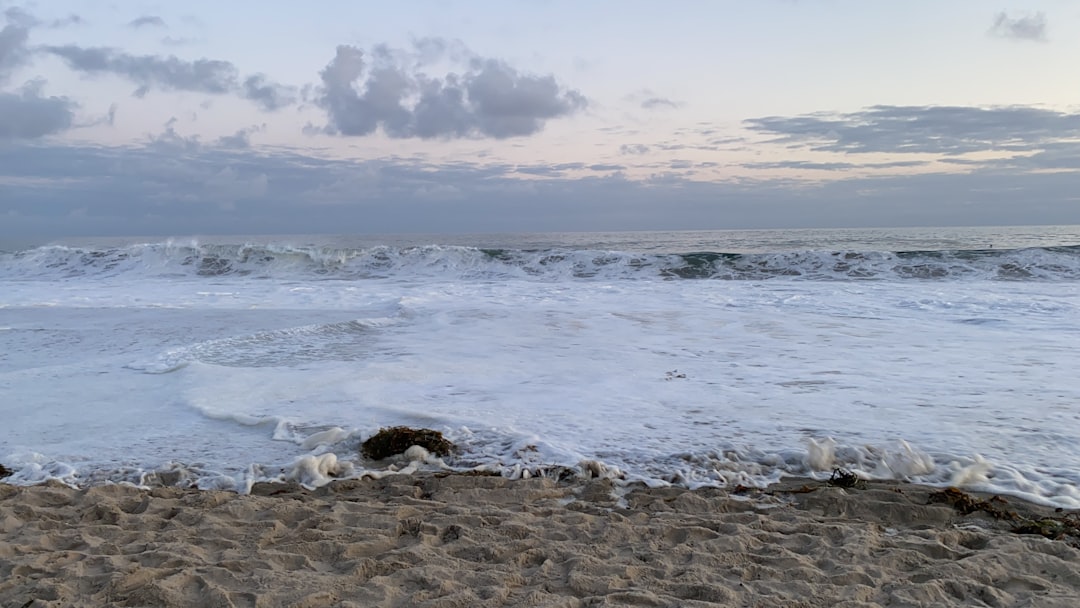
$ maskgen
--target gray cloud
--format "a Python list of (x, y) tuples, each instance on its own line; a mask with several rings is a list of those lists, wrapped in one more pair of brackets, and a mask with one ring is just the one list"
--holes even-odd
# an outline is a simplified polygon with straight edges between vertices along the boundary
[(166, 28), (167, 26), (164, 20), (160, 17), (147, 15), (136, 18), (127, 24), (129, 27), (137, 29), (144, 27), (151, 27)]
[(625, 155), (642, 155), (647, 154), (650, 150), (649, 146), (642, 144), (624, 144), (620, 146), (619, 153)]
[(1042, 150), (1034, 153), (1025, 153), (1003, 158), (985, 159), (944, 158), (940, 162), (962, 166), (1006, 172), (1054, 171), (1080, 173), (1080, 141), (1064, 141), (1045, 145)]
[(40, 87), (34, 83), (25, 87), (18, 94), (0, 93), (0, 140), (9, 139), (31, 139), (38, 138), (70, 128), (73, 122), (75, 105), (72, 101), (61, 97), (46, 97), (41, 95)]
[(230, 61), (203, 59), (192, 61), (182, 60), (174, 56), (165, 57), (148, 55), (136, 56), (112, 48), (66, 45), (43, 47), (45, 51), (63, 58), (72, 69), (89, 74), (112, 74), (128, 79), (138, 85), (135, 95), (142, 96), (154, 89), (186, 91), (214, 94), (234, 94), (254, 102), (266, 110), (277, 110), (296, 102), (293, 88), (269, 81), (264, 75), (258, 74), (248, 77), (241, 82), (238, 71)]
[(880, 169), (925, 166), (930, 164), (926, 161), (899, 161), (870, 163), (824, 162), (796, 161), (778, 161), (774, 162), (747, 163), (740, 166), (753, 169), (800, 169), (826, 171), (844, 171), (854, 169)]
[(69, 14), (67, 17), (56, 19), (48, 23), (48, 27), (56, 29), (74, 25), (83, 25), (87, 21), (77, 14)]
[(561, 175), (562, 171), (556, 170), (548, 166), (519, 166), (515, 169), (517, 173), (550, 177), (555, 177)]
[(668, 108), (673, 109), (681, 107), (680, 103), (665, 98), (657, 97), (651, 97), (644, 100), (640, 104), (643, 109), (663, 109)]
[[(587, 102), (581, 93), (561, 87), (552, 76), (524, 75), (502, 61), (472, 57), (463, 74), (448, 74), (443, 77), (429, 77), (417, 69), (451, 47), (434, 38), (417, 42), (417, 54), (376, 46), (368, 58), (363, 50), (353, 46), (339, 46), (333, 59), (320, 73), (322, 85), (316, 93), (315, 102), (327, 112), (329, 122), (323, 130), (334, 135), (361, 136), (372, 134), (381, 127), (388, 136), (396, 138), (452, 138), (480, 136), (500, 139), (534, 134), (542, 129), (546, 121), (572, 114), (585, 107)], [(457, 56), (464, 54), (457, 48)]]
[(202, 145), (199, 140), (198, 136), (184, 136), (180, 134), (175, 130), (175, 126), (178, 121), (174, 116), (166, 122), (164, 131), (158, 135), (150, 135), (148, 148), (157, 151), (172, 153), (188, 154), (200, 151)]
[[(72, 126), (76, 104), (67, 98), (42, 95), (43, 81), (31, 81), (15, 92), (0, 92), (0, 140), (27, 139), (36, 139), (68, 129)], [(7, 23), (0, 31), (0, 84), (6, 84), (16, 69), (28, 61), (30, 54), (27, 44), (30, 29), (41, 24), (35, 17), (16, 7), (6, 9), (3, 13)]]
[(627, 95), (623, 98), (627, 101), (638, 105), (641, 109), (652, 110), (674, 109), (682, 107), (683, 103), (658, 95), (652, 90), (647, 88), (643, 88)]
[(44, 27), (52, 29), (58, 29), (74, 25), (81, 25), (87, 22), (79, 15), (71, 13), (66, 17), (54, 19), (50, 21), (43, 21), (31, 14), (17, 7), (12, 7), (5, 10), (4, 14), (10, 24), (17, 25), (25, 28)]
[(324, 88), (316, 98), (316, 103), (327, 111), (331, 123), (327, 128), (328, 132), (354, 136), (368, 135), (374, 132), (382, 121), (386, 125), (387, 131), (400, 136), (397, 132), (406, 126), (409, 120), (409, 113), (401, 104), (401, 98), (408, 92), (412, 81), (392, 68), (375, 69), (368, 79), (362, 95), (353, 88), (353, 83), (361, 77), (366, 67), (363, 51), (353, 46), (338, 46), (334, 59), (320, 73)]
[(242, 86), (242, 96), (247, 99), (256, 103), (265, 110), (274, 111), (294, 104), (297, 100), (294, 88), (269, 81), (263, 74), (256, 74), (245, 79)]
[(1016, 18), (1011, 17), (1003, 11), (996, 15), (994, 23), (990, 29), (990, 33), (998, 36), (1020, 40), (1047, 41), (1046, 30), (1046, 17), (1044, 13), (1040, 12)]
[(582, 171), (586, 170), (596, 172), (611, 172), (624, 171), (627, 167), (622, 165), (608, 164), (588, 164), (576, 162), (574, 163), (564, 163), (553, 165), (520, 165), (513, 167), (513, 172), (521, 174), (534, 175), (548, 177), (559, 177), (564, 176), (567, 171)]
[(537, 77), (521, 75), (511, 67), (500, 61), (490, 59), (473, 62), (473, 70), (465, 75), (466, 89), (481, 133), (498, 138), (532, 134), (540, 130), (545, 120), (567, 115), (585, 107), (587, 103), (585, 97), (577, 91), (563, 91), (552, 76)]
[(15, 68), (25, 63), (28, 57), (27, 43), (29, 30), (27, 26), (16, 23), (8, 23), (0, 32), (0, 84), (6, 82)]
[(218, 142), (221, 147), (234, 150), (247, 149), (251, 147), (250, 138), (250, 131), (242, 129), (229, 136), (224, 136), (219, 138)]
[(579, 162), (572, 162), (570, 163), (561, 163), (553, 165), (552, 166), (553, 169), (559, 171), (576, 171), (581, 170), (586, 168), (585, 163)]
[(34, 27), (40, 25), (40, 21), (31, 14), (19, 7), (9, 7), (2, 12), (9, 24), (15, 25), (26, 28)]
[(265, 125), (261, 126), (254, 126), (236, 131), (233, 135), (226, 136), (222, 137), (217, 140), (217, 145), (222, 148), (234, 150), (241, 150), (251, 148), (250, 136), (254, 133), (261, 131)]
[(127, 78), (139, 85), (138, 95), (142, 95), (154, 88), (221, 94), (234, 90), (237, 85), (237, 70), (230, 62), (204, 59), (185, 61), (174, 56), (164, 57), (146, 55), (142, 56), (131, 55), (118, 50), (104, 47), (85, 48), (73, 45), (43, 47), (45, 51), (63, 58), (73, 70), (89, 73), (109, 73)]
[(824, 151), (855, 153), (879, 152), (898, 153), (933, 153), (953, 155), (982, 151), (1032, 151), (1057, 140), (1080, 137), (1080, 113), (1066, 113), (1043, 109), (1017, 106), (992, 108), (936, 106), (874, 106), (862, 111), (846, 114), (814, 114), (791, 117), (768, 117), (745, 120), (744, 124), (750, 131), (779, 136), (773, 143), (783, 143), (793, 147)]

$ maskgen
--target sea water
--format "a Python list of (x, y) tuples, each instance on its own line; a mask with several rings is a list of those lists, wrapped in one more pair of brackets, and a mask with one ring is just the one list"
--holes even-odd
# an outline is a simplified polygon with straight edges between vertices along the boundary
[(0, 243), (0, 462), (15, 472), (7, 482), (34, 483), (53, 478), (72, 485), (167, 482), (246, 491), (256, 481), (296, 480), (312, 488), (335, 478), (385, 473), (389, 464), (361, 458), (359, 444), (381, 428), (402, 425), (440, 430), (461, 449), (452, 457), (394, 465), (401, 473), (426, 468), (479, 469), (526, 477), (565, 467), (660, 485), (763, 485), (790, 474), (826, 477), (839, 467), (869, 478), (892, 478), (1007, 493), (1074, 509), (1080, 502), (1080, 227), (1057, 227), (398, 236), (268, 236), (156, 239), (74, 239), (45, 243)]

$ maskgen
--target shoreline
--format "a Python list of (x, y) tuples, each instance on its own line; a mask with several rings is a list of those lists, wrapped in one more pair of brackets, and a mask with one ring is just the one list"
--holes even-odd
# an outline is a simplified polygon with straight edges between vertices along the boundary
[[(900, 482), (871, 481), (847, 488), (808, 479), (789, 479), (763, 489), (653, 488), (605, 480), (508, 479), (500, 476), (453, 473), (425, 473), (338, 481), (311, 491), (294, 484), (256, 484), (250, 494), (165, 487), (146, 490), (116, 484), (76, 490), (58, 483), (29, 486), (0, 485), (0, 604), (19, 606), (415, 606), (708, 606), (855, 606), (1074, 605), (1080, 593), (1078, 538), (1052, 539), (1010, 531), (1016, 524), (982, 509), (963, 515), (963, 507), (929, 499), (942, 489)], [(963, 495), (1026, 519), (1076, 517), (1068, 512), (1023, 501), (973, 494)]]

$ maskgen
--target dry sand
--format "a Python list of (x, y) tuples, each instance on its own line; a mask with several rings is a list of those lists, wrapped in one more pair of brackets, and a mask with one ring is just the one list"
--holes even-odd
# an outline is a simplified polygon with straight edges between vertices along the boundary
[[(561, 482), (452, 474), (341, 481), (312, 492), (293, 486), (259, 485), (251, 495), (170, 488), (143, 490), (118, 485), (76, 490), (54, 484), (31, 487), (0, 486), (0, 605), (7, 607), (74, 606), (780, 606), (1080, 606), (1080, 551), (1066, 541), (1010, 533), (1007, 524), (982, 514), (962, 515), (945, 504), (926, 504), (931, 488), (873, 482), (865, 489), (845, 489), (803, 480), (738, 497), (721, 490), (618, 488), (606, 480)], [(1010, 499), (1009, 508), (1040, 510)], [(815, 490), (792, 493), (803, 483)]]

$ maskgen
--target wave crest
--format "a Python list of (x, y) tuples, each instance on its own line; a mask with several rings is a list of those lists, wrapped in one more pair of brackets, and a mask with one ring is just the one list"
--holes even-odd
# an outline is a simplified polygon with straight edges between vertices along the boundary
[(0, 280), (47, 280), (121, 276), (210, 278), (228, 276), (275, 279), (322, 279), (353, 280), (395, 278), (443, 278), (467, 280), (534, 279), (538, 280), (599, 279), (608, 280), (649, 278), (684, 279), (757, 280), (778, 279), (831, 280), (904, 279), (941, 280), (967, 279), (1068, 281), (1080, 279), (1080, 246), (992, 250), (882, 251), (823, 251), (811, 250), (769, 253), (729, 253), (708, 251), (684, 253), (643, 253), (578, 249), (498, 249), (437, 245), (406, 247), (333, 248), (271, 244), (220, 244), (176, 243), (171, 241), (102, 249), (50, 246), (0, 255)]

